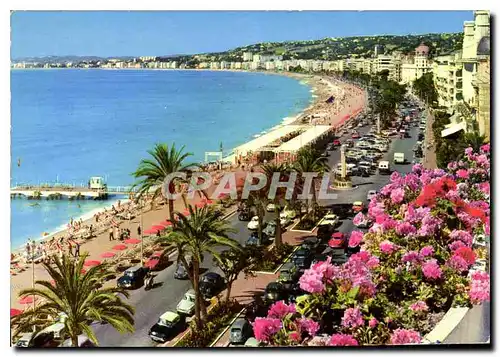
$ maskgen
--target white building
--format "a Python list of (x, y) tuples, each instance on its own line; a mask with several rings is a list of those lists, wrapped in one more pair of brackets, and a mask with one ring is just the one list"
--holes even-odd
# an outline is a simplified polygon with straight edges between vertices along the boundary
[(462, 79), (462, 73), (461, 52), (459, 51), (451, 55), (439, 56), (434, 58), (433, 67), (433, 79), (438, 95), (438, 102), (439, 106), (443, 106), (449, 108), (453, 108), (457, 103), (463, 99), (462, 88), (463, 84)]
[(429, 47), (422, 43), (415, 50), (415, 55), (413, 60), (408, 63), (403, 63), (401, 66), (401, 81), (404, 83), (411, 83), (415, 80), (419, 78), (424, 74), (432, 71), (432, 65), (429, 58)]
[(251, 52), (244, 52), (243, 55), (243, 61), (247, 62), (248, 61), (252, 61), (253, 59), (253, 53)]

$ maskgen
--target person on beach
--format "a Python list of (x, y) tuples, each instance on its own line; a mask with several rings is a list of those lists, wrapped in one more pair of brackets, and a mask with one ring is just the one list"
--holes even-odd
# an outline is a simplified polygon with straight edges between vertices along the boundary
[(114, 239), (113, 229), (111, 226), (109, 229), (109, 241), (115, 240)]
[(137, 233), (140, 238), (141, 235), (141, 231), (142, 233), (141, 228), (141, 227), (139, 224), (137, 228)]
[(75, 244), (75, 248), (74, 257), (77, 258), (75, 257), (80, 257), (80, 244), (76, 241), (73, 243)]

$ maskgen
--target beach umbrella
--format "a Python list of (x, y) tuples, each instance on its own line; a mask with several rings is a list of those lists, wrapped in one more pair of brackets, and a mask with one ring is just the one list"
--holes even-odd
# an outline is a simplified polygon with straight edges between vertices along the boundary
[(129, 239), (128, 239), (124, 241), (125, 243), (130, 244), (137, 244), (141, 242), (141, 240), (133, 238)]
[(119, 251), (127, 249), (127, 246), (123, 244), (119, 244), (112, 247), (113, 250), (119, 250)]
[(213, 201), (209, 199), (210, 200), (206, 200), (205, 202), (210, 205), (211, 204), (213, 204)]
[(165, 229), (165, 226), (161, 225), (154, 225), (150, 228), (152, 229), (156, 229), (157, 231), (161, 231)]
[(186, 209), (181, 213), (185, 216), (189, 216), (190, 214), (189, 210), (187, 209)]
[(206, 204), (207, 203), (200, 202), (198, 204), (197, 202), (195, 206), (199, 208), (203, 208)]
[(161, 222), (157, 225), (159, 225), (167, 227), (172, 225), (172, 222), (168, 220), (166, 220)]
[(115, 256), (116, 254), (112, 252), (106, 252), (100, 255), (103, 258), (111, 258)]
[(81, 269), (80, 273), (82, 274), (86, 274), (87, 271), (85, 269)]
[(22, 298), (18, 301), (19, 303), (24, 305), (25, 304), (32, 304), (34, 300), (32, 295), (28, 295), (30, 296), (26, 296)]
[(163, 251), (157, 251), (153, 253), (152, 256), (153, 257), (160, 257), (163, 253)]
[(101, 262), (97, 260), (87, 260), (86, 262), (85, 260), (84, 266), (90, 267), (95, 266), (97, 266), (101, 264)]
[(18, 315), (22, 314), (22, 310), (16, 309), (11, 308), (10, 311), (10, 316), (11, 318)]
[(151, 228), (144, 231), (144, 233), (148, 235), (152, 234), (156, 234), (157, 232), (163, 230), (161, 229)]

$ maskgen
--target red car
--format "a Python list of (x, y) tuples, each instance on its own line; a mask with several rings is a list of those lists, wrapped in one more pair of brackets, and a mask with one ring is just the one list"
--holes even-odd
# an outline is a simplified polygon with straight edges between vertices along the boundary
[(333, 145), (336, 146), (340, 146), (341, 144), (340, 140), (336, 139), (333, 141)]
[(329, 240), (328, 244), (330, 248), (345, 248), (347, 241), (346, 236), (344, 233), (340, 232), (336, 232), (331, 235), (331, 239)]
[(352, 139), (356, 139), (360, 138), (360, 135), (358, 133), (354, 133), (353, 135), (352, 133)]
[(168, 257), (162, 252), (155, 252), (145, 263), (145, 267), (149, 268), (152, 271), (156, 271), (161, 270), (166, 267), (166, 266), (168, 262)]

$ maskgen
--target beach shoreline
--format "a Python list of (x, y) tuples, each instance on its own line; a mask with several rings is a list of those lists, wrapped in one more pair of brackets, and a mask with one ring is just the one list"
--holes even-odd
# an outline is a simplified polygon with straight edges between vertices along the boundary
[[(342, 82), (333, 83), (333, 79), (318, 75), (308, 75), (292, 73), (287, 73), (288, 76), (300, 81), (311, 88), (311, 100), (308, 106), (298, 113), (291, 117), (281, 118), (281, 122), (266, 131), (268, 131), (284, 125), (292, 125), (301, 121), (305, 116), (309, 115), (322, 106), (324, 102), (331, 94), (332, 90), (332, 86), (342, 86), (341, 90), (346, 90), (347, 87), (352, 87), (354, 85)], [(100, 254), (104, 252), (109, 251), (116, 241), (109, 241), (106, 229), (95, 237), (87, 241), (82, 242), (82, 252), (89, 252), (89, 259), (101, 259)], [(27, 264), (24, 271), (11, 276), (11, 306), (17, 308), (22, 307), (16, 300), (18, 291), (31, 286), (31, 264)], [(140, 213), (143, 221), (142, 224), (143, 229), (155, 224), (168, 218), (168, 209), (167, 205), (160, 206), (152, 211), (147, 201), (142, 207)], [(139, 213), (135, 218), (130, 221), (123, 220), (118, 223), (119, 228), (127, 227), (131, 230), (133, 238), (137, 238), (136, 229), (140, 223), (139, 218)], [(59, 239), (68, 236), (68, 229), (63, 229), (41, 238), (37, 242)], [(35, 267), (36, 280), (46, 276), (46, 273), (38, 263)], [(88, 219), (84, 220), (83, 225), (92, 224), (95, 218), (91, 216), (89, 211), (81, 215), (81, 217), (87, 215)], [(184, 207), (182, 200), (176, 200), (174, 208), (178, 211), (182, 211)], [(335, 121), (344, 116), (343, 112), (338, 112), (335, 120), (333, 116), (330, 123), (333, 127)], [(106, 207), (116, 206), (116, 201), (112, 200)], [(198, 201), (198, 197), (196, 197), (188, 203), (194, 204)], [(104, 208), (92, 210), (92, 214), (98, 210), (103, 213)], [(268, 73), (266, 74), (281, 75), (283, 73)], [(16, 247), (16, 252), (24, 247)], [(66, 251), (66, 242), (64, 245), (64, 251)], [(125, 200), (121, 199), (121, 200), (125, 206)], [(236, 72), (242, 72), (237, 69)]]

